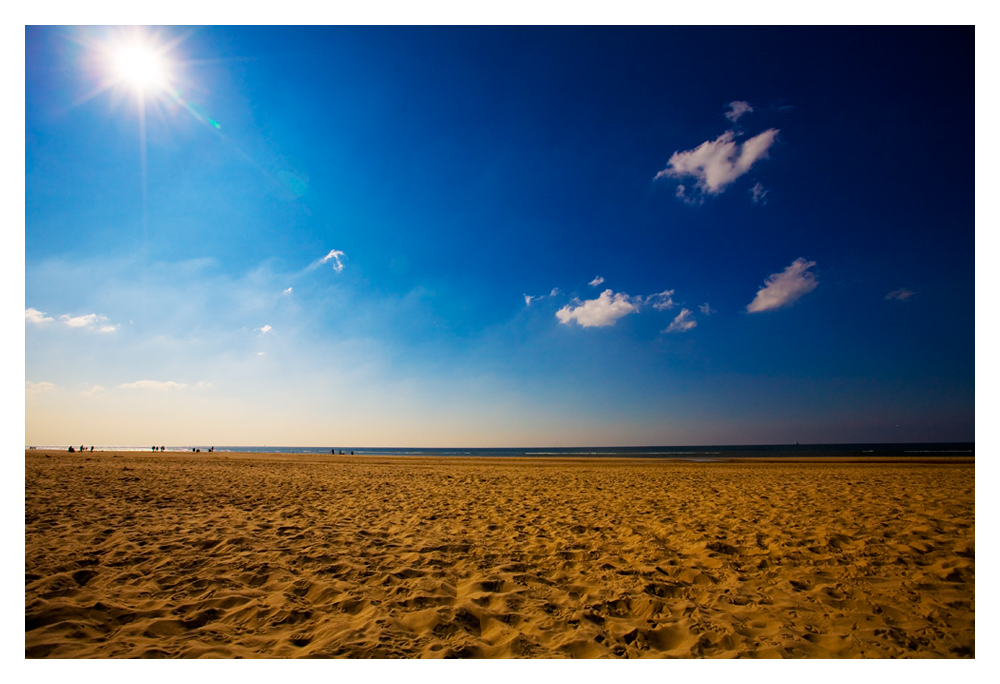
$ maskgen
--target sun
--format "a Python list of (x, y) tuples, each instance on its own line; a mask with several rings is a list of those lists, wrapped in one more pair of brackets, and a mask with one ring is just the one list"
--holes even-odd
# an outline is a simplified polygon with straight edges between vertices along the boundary
[(147, 46), (136, 44), (117, 47), (113, 54), (113, 68), (116, 75), (120, 80), (138, 89), (145, 90), (152, 88), (163, 88), (169, 79), (168, 66), (167, 60), (163, 56)]

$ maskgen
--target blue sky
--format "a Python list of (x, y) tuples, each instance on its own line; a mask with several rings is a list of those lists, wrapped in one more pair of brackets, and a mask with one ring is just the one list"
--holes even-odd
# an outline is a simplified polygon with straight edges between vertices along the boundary
[[(25, 36), (25, 443), (437, 446), (544, 446), (973, 440), (975, 428), (975, 31), (961, 28), (567, 28), (219, 27), (151, 29), (28, 27)], [(142, 50), (117, 63), (123, 45), (162, 52), (159, 75), (144, 86), (144, 117), (131, 70), (144, 59)]]

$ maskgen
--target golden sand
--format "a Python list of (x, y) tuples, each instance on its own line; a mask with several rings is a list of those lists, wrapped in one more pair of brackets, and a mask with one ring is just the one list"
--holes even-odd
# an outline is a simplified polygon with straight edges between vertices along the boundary
[(974, 464), (752, 463), (681, 463), (668, 461), (375, 458), (199, 454), (77, 453), (26, 451), (25, 514), (25, 654), (29, 657), (791, 657), (975, 657), (975, 559)]

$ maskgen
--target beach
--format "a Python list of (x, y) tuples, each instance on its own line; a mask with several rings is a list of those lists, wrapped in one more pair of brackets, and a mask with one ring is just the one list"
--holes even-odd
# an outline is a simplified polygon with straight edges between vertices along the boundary
[(975, 658), (975, 466), (972, 458), (878, 462), (850, 459), (690, 462), (663, 459), (563, 458), (440, 458), (206, 453), (68, 452), (25, 450), (25, 656), (33, 658), (234, 657), (462, 658), (693, 658)]

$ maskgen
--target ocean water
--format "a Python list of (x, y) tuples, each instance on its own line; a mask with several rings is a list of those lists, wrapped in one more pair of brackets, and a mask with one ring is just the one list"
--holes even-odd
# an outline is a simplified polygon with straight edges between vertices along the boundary
[[(738, 458), (853, 456), (862, 458), (911, 457), (967, 457), (975, 455), (975, 443), (884, 443), (878, 444), (760, 445), (610, 447), (458, 448), (331, 446), (294, 447), (278, 446), (166, 445), (165, 452), (190, 452), (197, 447), (203, 454), (212, 446), (216, 452), (231, 453), (327, 454), (334, 450), (348, 454), (379, 456), (392, 455), (446, 457), (603, 457), (636, 458), (672, 458), (697, 461), (707, 461)], [(152, 451), (152, 446), (120, 445), (94, 445), (96, 451)], [(26, 448), (66, 450), (69, 445), (27, 445)]]

